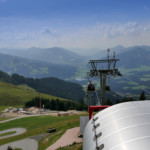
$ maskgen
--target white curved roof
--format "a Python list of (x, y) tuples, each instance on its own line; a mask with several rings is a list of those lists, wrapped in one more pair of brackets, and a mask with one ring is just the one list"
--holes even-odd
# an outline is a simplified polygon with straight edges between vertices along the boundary
[(129, 102), (118, 104), (105, 109), (96, 114), (88, 123), (84, 131), (83, 140), (83, 150), (102, 150), (100, 149), (107, 150), (150, 150), (150, 100), (146, 100), (148, 101), (143, 101)]

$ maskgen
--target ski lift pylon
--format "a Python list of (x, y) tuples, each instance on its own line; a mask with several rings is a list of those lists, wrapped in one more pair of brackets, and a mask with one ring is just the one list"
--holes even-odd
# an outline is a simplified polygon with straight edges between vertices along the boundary
[(108, 76), (107, 79), (108, 82), (105, 86), (105, 91), (110, 91), (110, 76)]

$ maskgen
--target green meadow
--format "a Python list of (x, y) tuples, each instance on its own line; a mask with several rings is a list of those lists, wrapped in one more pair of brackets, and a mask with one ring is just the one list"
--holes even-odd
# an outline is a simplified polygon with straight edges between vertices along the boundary
[(68, 146), (57, 149), (58, 150), (82, 150), (82, 144), (81, 143), (77, 144), (79, 143), (73, 143), (73, 144)]
[(141, 72), (146, 71), (150, 71), (150, 67), (148, 66), (141, 65), (140, 67), (136, 68), (129, 69), (121, 67), (119, 69), (122, 74), (127, 76), (135, 74), (133, 73), (135, 72)]
[(1, 134), (0, 133), (0, 137), (10, 135), (16, 133), (15, 131), (11, 131), (13, 132), (9, 132)]

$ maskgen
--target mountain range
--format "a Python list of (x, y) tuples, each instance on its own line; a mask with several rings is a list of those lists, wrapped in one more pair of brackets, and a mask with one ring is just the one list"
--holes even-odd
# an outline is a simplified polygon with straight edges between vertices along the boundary
[(65, 65), (76, 66), (84, 62), (85, 58), (84, 56), (81, 56), (75, 53), (63, 48), (58, 47), (48, 48), (39, 48), (33, 47), (25, 50), (23, 49), (6, 49), (1, 48), (0, 51), (1, 53), (6, 54), (7, 54), (20, 57), (25, 58), (32, 60), (35, 60), (48, 63), (57, 64)]
[(136, 68), (142, 66), (150, 66), (150, 47), (149, 50), (148, 50), (143, 47), (137, 47), (133, 49), (129, 51), (129, 50), (124, 52), (124, 53), (117, 55), (117, 56), (120, 60), (118, 65), (120, 66), (118, 67), (131, 68)]
[[(70, 51), (63, 48), (53, 47), (55, 48), (49, 48), (45, 49), (39, 48), (31, 48), (26, 50), (22, 50), (0, 49), (0, 70), (4, 71), (10, 74), (17, 73), (26, 77), (40, 78), (45, 77), (57, 77), (61, 79), (67, 80), (79, 83), (83, 85), (87, 84), (87, 73), (90, 69), (90, 65), (88, 64), (88, 60), (93, 59), (102, 59), (106, 58), (107, 54), (107, 50), (104, 50), (97, 52), (98, 50), (94, 53), (89, 55), (83, 56)], [(123, 78), (111, 79), (110, 82), (112, 90), (122, 95), (129, 95), (134, 96), (137, 98), (142, 90), (149, 90), (150, 84), (150, 46), (135, 46), (126, 48), (122, 46), (118, 46), (110, 49), (110, 55), (113, 55), (114, 50), (116, 54), (116, 58), (118, 58), (121, 60), (117, 64), (117, 66), (123, 75)], [(149, 96), (147, 92), (145, 93)]]
[(19, 57), (17, 56), (13, 56), (4, 54), (0, 54), (0, 70), (1, 70), (8, 73), (9, 74), (17, 73), (21, 75), (23, 75), (27, 77), (39, 78), (44, 77), (57, 77), (62, 79), (71, 78), (75, 73), (77, 69), (73, 66), (57, 64), (48, 63), (40, 61), (32, 60), (24, 58)]

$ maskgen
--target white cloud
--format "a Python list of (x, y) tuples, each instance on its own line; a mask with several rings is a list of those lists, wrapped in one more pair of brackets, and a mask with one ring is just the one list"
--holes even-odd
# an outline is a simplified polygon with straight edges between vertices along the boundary
[(146, 6), (144, 6), (144, 10), (147, 11), (150, 9)]
[(128, 46), (139, 45), (150, 45), (149, 41), (150, 39), (150, 24), (140, 25), (138, 23), (134, 22), (129, 22), (125, 23), (107, 24), (100, 23), (93, 26), (75, 29), (69, 29), (64, 31), (62, 26), (60, 30), (60, 28), (51, 28), (49, 25), (45, 26), (45, 25), (40, 28), (35, 29), (31, 28), (24, 30), (14, 30), (14, 28), (8, 32), (2, 31), (4, 32), (0, 32), (0, 47), (22, 47), (24, 48), (36, 46), (39, 47), (49, 47), (58, 46), (68, 48), (88, 48), (93, 47), (102, 49), (103, 48), (112, 47), (118, 45)]
[(43, 35), (44, 36), (54, 37), (58, 37), (59, 35), (59, 33), (58, 32), (51, 29), (47, 27), (43, 27), (40, 32), (39, 34)]
[(0, 0), (0, 2), (6, 2), (8, 0)]
[(144, 45), (149, 45), (149, 41), (150, 37), (149, 32), (150, 34), (150, 25), (139, 25), (135, 22), (127, 22), (129, 23), (121, 24), (99, 24), (95, 26), (89, 28), (79, 29), (81, 30), (71, 35), (65, 36), (62, 38), (62, 42), (63, 40), (65, 44), (66, 42), (70, 47), (73, 46), (78, 46), (83, 48), (94, 47), (104, 48), (119, 45), (129, 46), (136, 45), (141, 45), (146, 44)]

